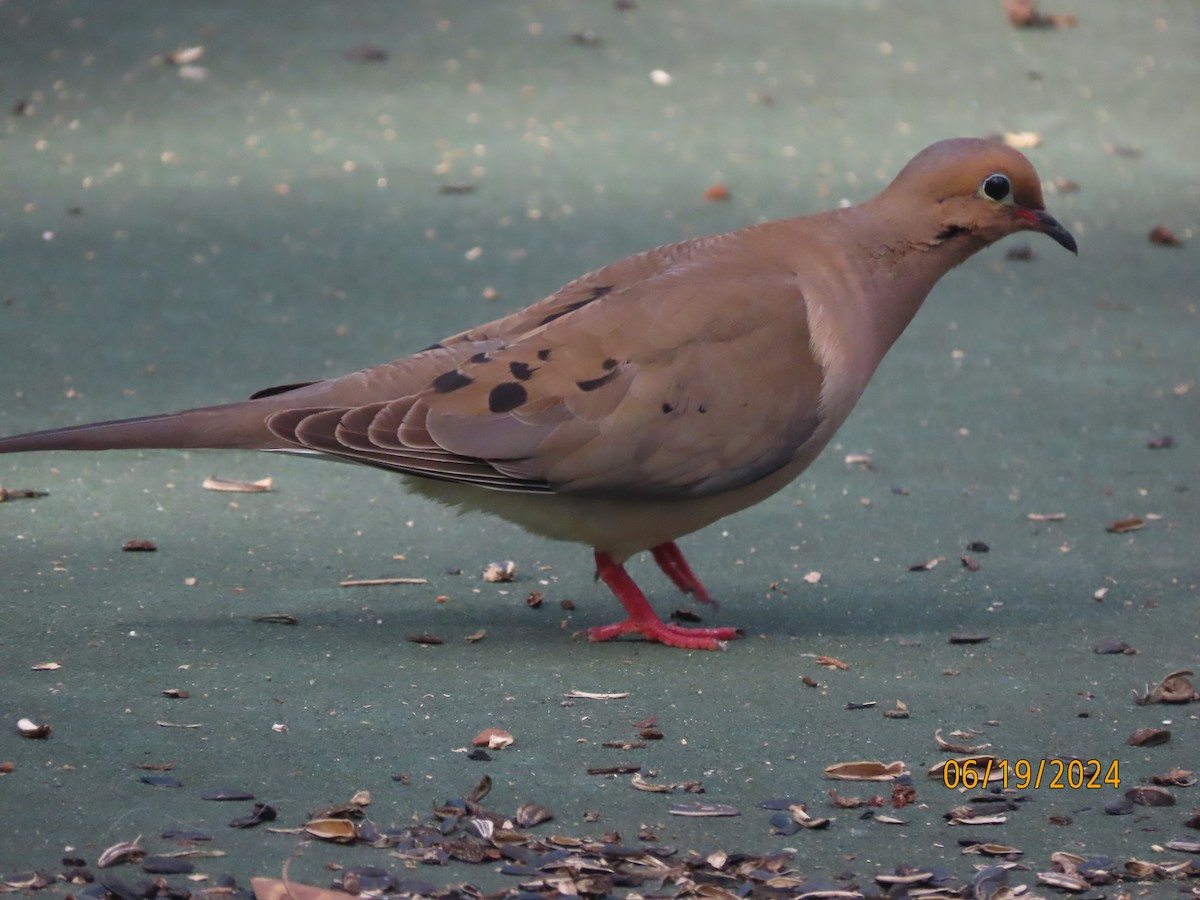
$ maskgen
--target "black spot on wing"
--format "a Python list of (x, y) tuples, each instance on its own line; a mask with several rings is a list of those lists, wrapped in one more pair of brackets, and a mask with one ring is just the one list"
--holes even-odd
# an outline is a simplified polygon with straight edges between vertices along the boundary
[(491, 360), (489, 356), (486, 352), (479, 352), (469, 358), (469, 362), (479, 364), (485, 363)]
[(594, 287), (588, 297), (571, 303), (559, 310), (546, 316), (539, 324), (544, 325), (581, 308), (610, 293), (614, 288), (610, 285)]
[(619, 374), (619, 370), (613, 368), (605, 374), (593, 379), (577, 381), (576, 383), (581, 391), (588, 392), (598, 389), (610, 382)]
[(434, 390), (440, 393), (449, 393), (467, 386), (473, 383), (474, 379), (461, 373), (456, 370), (449, 370), (436, 377), (431, 384)]
[(551, 349), (542, 349), (537, 352), (538, 359), (541, 361), (545, 361), (549, 359), (551, 355)]
[(530, 379), (537, 370), (537, 367), (531, 367), (528, 363), (522, 362), (510, 362), (509, 369), (513, 377), (520, 381), (525, 381)]
[(421, 353), (444, 348), (444, 344), (440, 342), (436, 342), (422, 349), (417, 353)]
[(517, 382), (506, 382), (498, 385), (491, 390), (488, 398), (489, 410), (494, 413), (505, 413), (517, 408), (526, 402), (528, 394), (525, 388)]
[(316, 383), (314, 382), (302, 382), (291, 384), (276, 386), (260, 390), (249, 396), (251, 400), (274, 396), (292, 391)]

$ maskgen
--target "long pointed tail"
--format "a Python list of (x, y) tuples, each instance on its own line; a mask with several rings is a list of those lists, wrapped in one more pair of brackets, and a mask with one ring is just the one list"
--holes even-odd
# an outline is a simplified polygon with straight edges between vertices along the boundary
[(59, 450), (153, 449), (267, 449), (285, 446), (265, 426), (265, 419), (281, 405), (264, 399), (135, 418), (80, 425), (0, 438), (0, 453), (8, 453)]

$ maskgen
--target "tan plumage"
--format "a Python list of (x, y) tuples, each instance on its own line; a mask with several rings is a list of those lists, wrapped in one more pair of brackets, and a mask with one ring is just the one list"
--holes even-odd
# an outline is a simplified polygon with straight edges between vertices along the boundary
[(1015, 231), (1040, 230), (1074, 253), (1075, 239), (1044, 210), (1037, 173), (1021, 154), (999, 143), (957, 138), (932, 145), (912, 160), (887, 189), (859, 206), (774, 222), (652, 249), (591, 272), (523, 311), (451, 337), (409, 357), (330, 380), (265, 391), (242, 403), (0, 439), (0, 452), (147, 447), (241, 448), (307, 452), (396, 470), (423, 493), (444, 502), (497, 514), (547, 537), (585, 543), (595, 549), (598, 570), (631, 614), (627, 622), (590, 632), (596, 640), (631, 631), (679, 646), (712, 647), (735, 633), (732, 629), (685, 629), (660, 622), (621, 566), (630, 555), (648, 549), (679, 588), (709, 599), (673, 544), (675, 539), (777, 492), (808, 466), (846, 418), (879, 363), (941, 275), (983, 247)]

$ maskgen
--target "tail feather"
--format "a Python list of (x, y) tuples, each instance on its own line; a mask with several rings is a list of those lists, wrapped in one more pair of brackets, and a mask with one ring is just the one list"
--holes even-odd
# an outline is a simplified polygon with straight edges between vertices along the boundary
[(264, 423), (267, 416), (278, 408), (278, 403), (251, 400), (243, 402), (156, 415), (79, 425), (0, 438), (0, 453), (9, 453), (60, 450), (159, 449), (277, 449), (288, 446), (271, 434)]

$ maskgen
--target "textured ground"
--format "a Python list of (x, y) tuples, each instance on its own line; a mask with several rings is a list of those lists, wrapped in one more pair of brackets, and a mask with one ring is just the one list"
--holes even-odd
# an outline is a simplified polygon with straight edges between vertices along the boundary
[[(1171, 788), (1179, 805), (1112, 817), (1102, 810), (1145, 776), (1200, 765), (1197, 706), (1135, 705), (1131, 693), (1196, 663), (1200, 646), (1200, 388), (1196, 353), (1200, 160), (1195, 151), (1200, 11), (1181, 2), (1077, 3), (1078, 28), (1017, 31), (996, 3), (642, 1), (626, 12), (603, 0), (168, 4), (0, 1), (0, 434), (202, 404), (389, 359), (539, 297), (585, 270), (650, 245), (869, 197), (918, 149), (946, 135), (1034, 131), (1043, 143), (1028, 151), (1044, 178), (1077, 183), (1046, 194), (1049, 207), (1079, 238), (1079, 259), (1035, 238), (1032, 260), (1010, 260), (1011, 239), (946, 278), (888, 360), (834, 447), (790, 490), (683, 543), (723, 608), (716, 617), (748, 631), (726, 654), (685, 653), (637, 643), (585, 645), (571, 632), (615, 618), (617, 606), (592, 579), (588, 553), (425, 504), (382, 473), (261, 456), (160, 453), (2, 457), (0, 485), (50, 493), (0, 504), (0, 762), (0, 874), (54, 872), (138, 835), (152, 851), (174, 850), (163, 829), (201, 828), (227, 856), (195, 861), (201, 874), (276, 875), (327, 885), (330, 865), (403, 867), (387, 852), (226, 825), (251, 805), (202, 801), (211, 789), (240, 787), (278, 808), (280, 828), (369, 789), (373, 821), (402, 827), (490, 774), (496, 810), (538, 800), (556, 813), (534, 833), (637, 839), (642, 828), (680, 850), (794, 851), (797, 872), (863, 887), (898, 865), (942, 865), (964, 881), (981, 858), (959, 854), (965, 837), (1016, 846), (1032, 871), (1049, 870), (1052, 851), (1171, 861), (1200, 787)], [(974, 729), (1007, 762), (1069, 756), (1119, 764), (1121, 790), (1027, 789), (1006, 825), (948, 826), (942, 814), (967, 798), (928, 780), (936, 730)], [(913, 771), (917, 804), (880, 810), (905, 824), (884, 824), (829, 804), (824, 766), (849, 759), (905, 760)], [(774, 837), (760, 801), (787, 795), (834, 821), (826, 830)], [(702, 781), (705, 795), (645, 793), (587, 768), (636, 762), (665, 782)], [(515, 885), (486, 865), (418, 870), (433, 884)], [(460, 752), (487, 725), (509, 729), (517, 743), (481, 763)], [(275, 479), (271, 494), (223, 494), (200, 489), (205, 476)], [(678, 818), (669, 806), (698, 800), (734, 806), (739, 818)], [(632, 750), (606, 749), (652, 715), (664, 738)], [(678, 602), (647, 561), (632, 566), (663, 610)], [(486, 584), (479, 571), (496, 558), (517, 561), (516, 583)], [(182, 788), (150, 787), (135, 764), (169, 764)], [(341, 588), (343, 578), (426, 577), (424, 585)], [(1138, 727), (1168, 727), (1170, 743), (1136, 749), (1125, 740)], [(200, 45), (199, 72), (154, 58)], [(17, 735), (22, 716), (54, 727), (44, 742)], [(1185, 240), (1183, 248), (1152, 244), (1147, 234), (1161, 223)], [(1095, 643), (1124, 639), (1137, 655), (1096, 655)], [(571, 690), (630, 693), (621, 700), (567, 700)], [(970, 541), (987, 542), (973, 573), (959, 563)], [(1146, 527), (1118, 535), (1105, 525), (1136, 515)], [(122, 553), (128, 539), (154, 540), (157, 553)], [(295, 627), (254, 621), (267, 612), (296, 616)], [(891, 788), (846, 783), (841, 793), (864, 796)], [(986, 633), (982, 644), (949, 644), (954, 633)], [(431, 648), (404, 640), (422, 632), (445, 639)], [(728, 185), (728, 202), (704, 199), (715, 183)], [(910, 718), (883, 717), (901, 699)], [(1144, 888), (1171, 897), (1184, 884)]]

